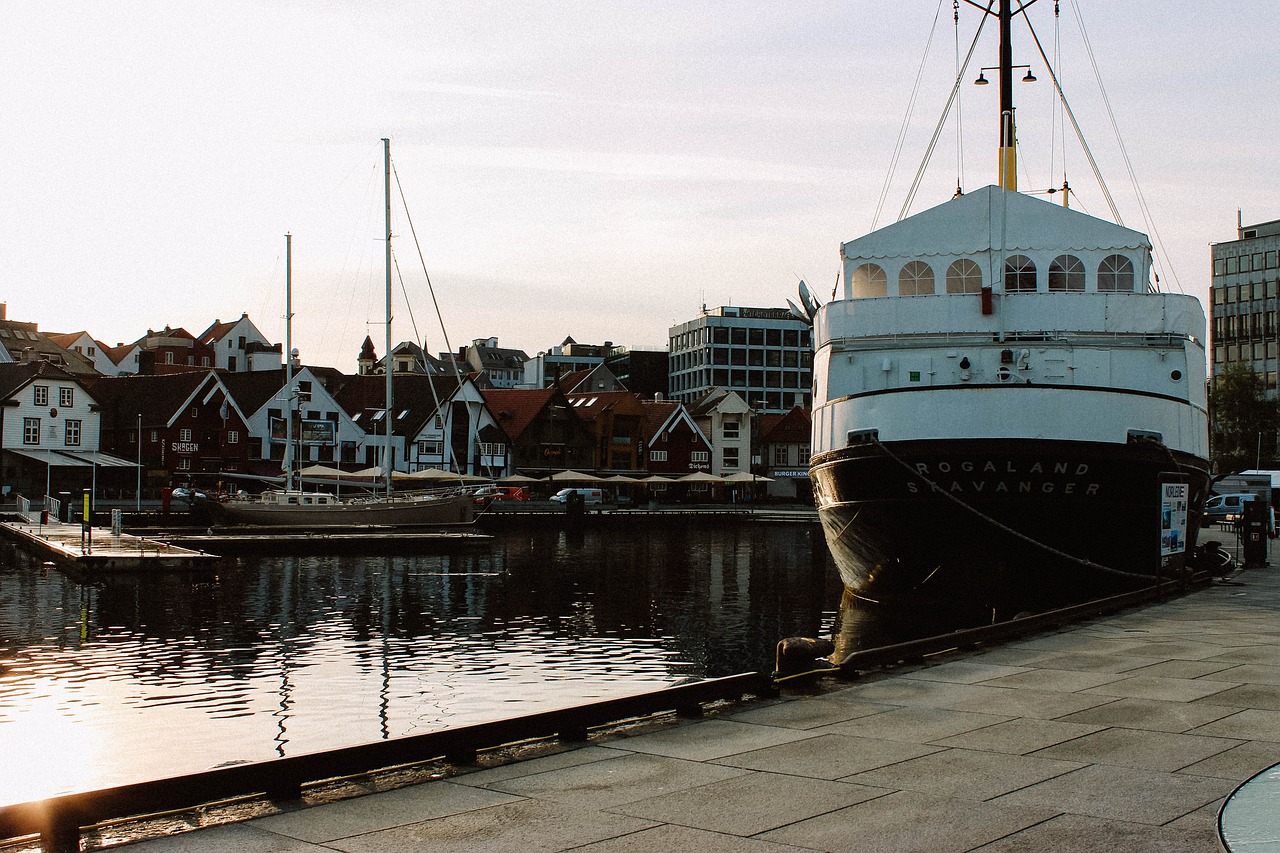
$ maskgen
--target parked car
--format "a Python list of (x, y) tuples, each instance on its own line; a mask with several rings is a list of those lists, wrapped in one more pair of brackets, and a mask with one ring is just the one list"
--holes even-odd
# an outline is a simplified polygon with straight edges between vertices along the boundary
[(550, 497), (551, 500), (565, 505), (569, 499), (569, 495), (575, 493), (581, 495), (584, 506), (588, 506), (599, 505), (603, 503), (603, 491), (599, 488), (565, 488)]
[(1258, 499), (1256, 495), (1249, 493), (1230, 493), (1232, 494), (1216, 495), (1207, 498), (1204, 508), (1204, 519), (1206, 523), (1212, 523), (1232, 520), (1242, 513), (1244, 503), (1248, 501)]

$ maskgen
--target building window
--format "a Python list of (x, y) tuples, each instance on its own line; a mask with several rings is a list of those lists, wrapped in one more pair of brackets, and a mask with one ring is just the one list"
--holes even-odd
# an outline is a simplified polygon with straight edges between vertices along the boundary
[(1225, 259), (1221, 258), (1216, 258), (1213, 263), (1213, 276), (1221, 276), (1225, 274)]
[(788, 464), (788, 445), (775, 445), (773, 456), (773, 464), (779, 466)]
[(190, 457), (179, 457), (177, 464), (177, 470), (182, 471), (190, 471), (192, 466)]
[(179, 440), (182, 442), (190, 442), (192, 439), (192, 429), (181, 429), (179, 432)]
[(916, 260), (906, 264), (899, 273), (898, 284), (899, 295), (932, 295), (935, 291), (935, 283), (933, 269), (928, 263)]
[(158, 430), (150, 430), (150, 442), (154, 443), (158, 441)]
[(1085, 266), (1080, 259), (1072, 255), (1060, 255), (1051, 262), (1048, 271), (1048, 289), (1052, 292), (1083, 292), (1085, 288)]
[(239, 444), (239, 434), (238, 430), (229, 430), (227, 434), (227, 444)]
[(739, 465), (739, 449), (735, 447), (731, 447), (723, 449), (723, 467), (726, 469), (736, 469)]
[(1132, 260), (1122, 255), (1115, 254), (1105, 257), (1098, 268), (1098, 291), (1103, 292), (1132, 292), (1134, 288), (1134, 272)]
[(419, 456), (432, 455), (440, 455), (442, 451), (442, 442), (438, 441), (428, 441), (425, 440), (417, 442)]
[(23, 441), (24, 445), (40, 445), (40, 440), (41, 418), (24, 418)]
[(34, 405), (42, 407), (49, 405), (49, 386), (37, 385), (34, 388)]
[(737, 439), (740, 435), (740, 426), (737, 420), (725, 420), (723, 424), (723, 437), (726, 439)]
[(1006, 259), (1004, 270), (1004, 288), (1006, 293), (1023, 292), (1036, 292), (1036, 268), (1034, 263), (1029, 257), (1022, 255), (1012, 255)]
[(668, 458), (668, 451), (662, 450), (660, 451), (654, 450), (649, 451), (649, 460), (652, 462), (666, 462)]
[(799, 464), (806, 465), (810, 462), (810, 446), (806, 445), (801, 445), (799, 449)]
[(170, 364), (170, 365), (174, 363), (174, 352), (165, 352), (165, 364)]
[(982, 286), (982, 272), (978, 264), (969, 258), (962, 258), (952, 263), (948, 268), (946, 276), (946, 292), (955, 294), (972, 293), (980, 293)]
[(65, 445), (69, 447), (79, 447), (81, 444), (81, 432), (82, 422), (79, 420), (67, 420), (64, 427)]
[(887, 275), (884, 269), (876, 263), (866, 263), (858, 266), (854, 271), (852, 277), (853, 298), (870, 298), (887, 296)]
[(74, 404), (74, 389), (69, 387), (61, 387), (59, 391), (60, 406), (64, 408), (71, 408)]
[(709, 462), (710, 456), (709, 451), (691, 451), (691, 462), (698, 463), (704, 463)]

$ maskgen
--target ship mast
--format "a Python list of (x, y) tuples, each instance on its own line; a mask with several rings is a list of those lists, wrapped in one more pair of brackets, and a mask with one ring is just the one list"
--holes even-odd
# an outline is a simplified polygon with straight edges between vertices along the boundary
[(384, 154), (385, 232), (385, 264), (386, 268), (385, 299), (386, 306), (385, 327), (385, 400), (383, 462), (386, 478), (387, 497), (391, 497), (393, 472), (392, 419), (392, 409), (393, 405), (392, 386), (393, 363), (392, 352), (392, 239), (389, 138), (383, 138)]
[(1016, 137), (1014, 123), (1013, 88), (1012, 83), (1011, 0), (999, 0), (999, 40), (1000, 148), (998, 170), (999, 185), (1007, 191), (1017, 191)]
[(286, 493), (294, 490), (294, 449), (293, 428), (295, 396), (293, 386), (293, 370), (291, 332), (293, 313), (291, 307), (292, 290), (291, 275), (291, 233), (286, 233), (286, 296), (285, 367), (285, 406), (286, 436), (283, 460)]

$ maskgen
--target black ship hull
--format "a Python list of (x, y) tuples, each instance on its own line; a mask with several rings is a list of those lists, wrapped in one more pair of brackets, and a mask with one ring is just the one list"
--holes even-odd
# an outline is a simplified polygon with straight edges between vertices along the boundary
[(1194, 549), (1209, 478), (1206, 460), (1150, 443), (1114, 444), (1034, 440), (930, 440), (847, 447), (815, 457), (810, 472), (826, 537), (846, 587), (872, 599), (908, 598), (953, 603), (963, 601), (1003, 619), (1017, 612), (1060, 606), (1151, 585), (1169, 571), (1161, 557), (1161, 480), (1171, 474), (1190, 485), (1185, 549)]

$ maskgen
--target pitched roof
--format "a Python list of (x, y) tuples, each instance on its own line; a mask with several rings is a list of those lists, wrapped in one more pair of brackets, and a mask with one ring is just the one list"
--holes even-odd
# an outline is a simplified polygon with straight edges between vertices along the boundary
[(34, 379), (41, 378), (69, 381), (79, 381), (80, 378), (52, 363), (43, 361), (21, 363), (17, 362), (7, 363), (0, 363), (0, 399), (8, 398), (17, 390)]
[(219, 320), (215, 320), (207, 329), (198, 336), (197, 340), (207, 344), (213, 343), (219, 341), (228, 334), (240, 320), (224, 323)]
[(1096, 250), (1150, 248), (1150, 243), (1145, 234), (1058, 205), (992, 185), (948, 201), (842, 245), (842, 257), (855, 260), (942, 255), (970, 255), (1002, 248), (1006, 251), (1030, 251), (1047, 248), (1066, 250)]
[(148, 375), (95, 376), (84, 383), (101, 408), (110, 427), (113, 420), (131, 419), (141, 412), (148, 424), (166, 423), (170, 417), (190, 396), (197, 388), (209, 379), (211, 371)]
[(535, 389), (510, 389), (482, 388), (481, 392), (489, 410), (511, 440), (516, 440), (549, 403), (560, 393), (557, 388)]
[(272, 370), (226, 373), (222, 375), (222, 381), (240, 408), (247, 416), (259, 410), (278, 394), (285, 384), (287, 370), (283, 368)]
[[(396, 374), (393, 383), (393, 435), (416, 436), (428, 419), (434, 416), (438, 409), (437, 400), (442, 404), (452, 398), (458, 389), (457, 379), (453, 375), (446, 377), (416, 373), (412, 374)], [(382, 411), (385, 407), (385, 375), (358, 375), (348, 377), (334, 396), (337, 403), (366, 431), (372, 432), (371, 421), (364, 413)]]
[(761, 415), (760, 422), (761, 441), (772, 443), (790, 443), (809, 442), (811, 433), (811, 416), (808, 410), (798, 406), (785, 413)]

